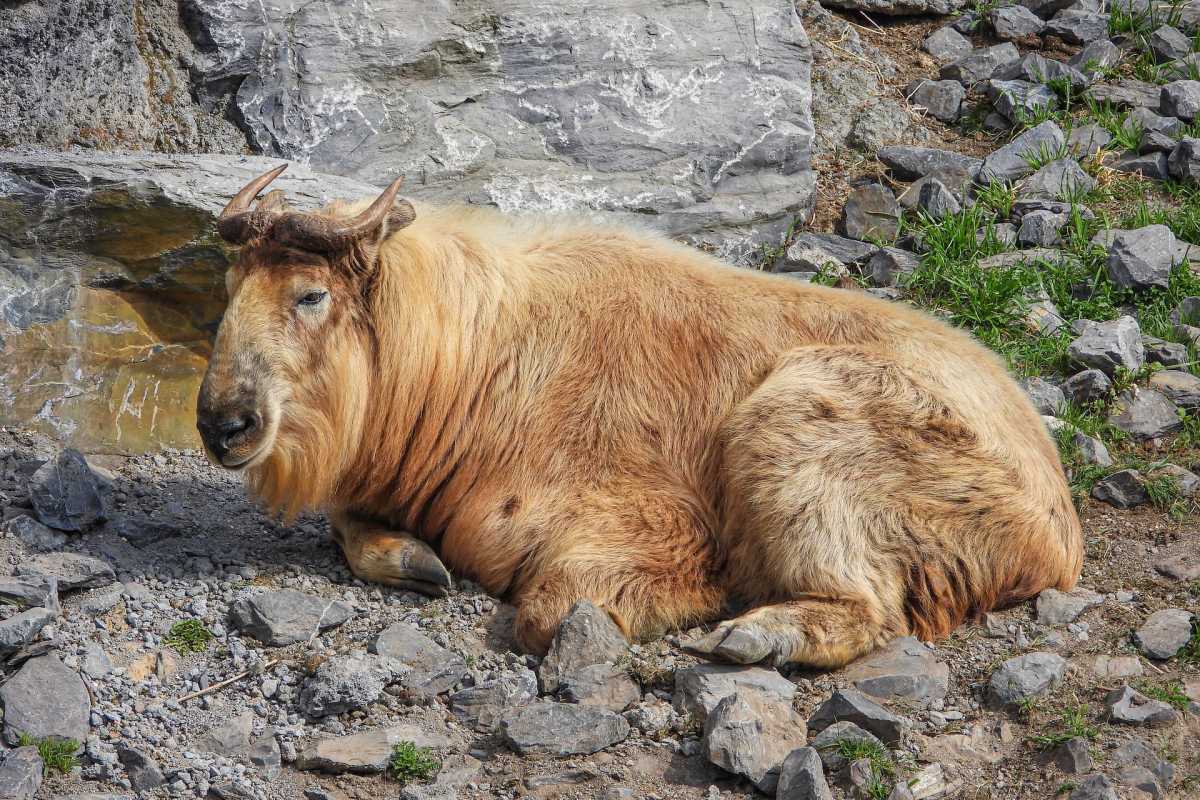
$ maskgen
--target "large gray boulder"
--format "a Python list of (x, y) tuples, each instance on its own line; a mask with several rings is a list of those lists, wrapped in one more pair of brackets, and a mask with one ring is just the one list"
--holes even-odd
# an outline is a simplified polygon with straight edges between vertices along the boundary
[(0, 705), (4, 707), (3, 740), (11, 745), (16, 745), (23, 734), (39, 739), (49, 737), (82, 743), (88, 735), (91, 700), (88, 690), (77, 672), (66, 666), (54, 653), (28, 660), (0, 689)]
[(206, 108), (230, 103), (255, 151), (300, 160), (322, 170), (376, 183), (407, 175), (405, 191), (421, 199), (494, 204), (505, 210), (609, 210), (648, 222), (666, 232), (714, 244), (725, 257), (751, 256), (764, 241), (779, 242), (795, 214), (810, 207), (816, 182), (809, 163), (812, 138), (809, 39), (790, 0), (761, 0), (715, 5), (700, 0), (641, 2), (637, 0), (549, 3), (528, 1), (443, 4), (406, 0), (384, 3), (354, 0), (333, 4), (286, 0), (269, 4), (184, 1), (185, 12), (203, 48), (192, 69)]

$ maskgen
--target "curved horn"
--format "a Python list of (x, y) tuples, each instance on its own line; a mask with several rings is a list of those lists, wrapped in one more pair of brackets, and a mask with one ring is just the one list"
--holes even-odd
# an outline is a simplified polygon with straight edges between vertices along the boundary
[(314, 214), (290, 214), (278, 220), (273, 233), (277, 239), (291, 243), (300, 248), (317, 252), (333, 252), (346, 249), (359, 240), (375, 232), (383, 225), (394, 205), (396, 196), (403, 182), (403, 176), (393, 181), (368, 208), (353, 218), (345, 219)]
[[(230, 201), (218, 217), (217, 225), (218, 233), (230, 243), (241, 244), (266, 232), (272, 215), (270, 208), (250, 209), (251, 204), (258, 194), (287, 168), (289, 164), (285, 163), (255, 178), (239, 191)], [(268, 206), (275, 206), (278, 200), (273, 200)]]

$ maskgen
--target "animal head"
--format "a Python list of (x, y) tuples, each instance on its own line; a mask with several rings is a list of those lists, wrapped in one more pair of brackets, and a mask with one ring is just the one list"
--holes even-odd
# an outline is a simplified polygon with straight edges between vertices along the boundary
[[(239, 256), (226, 275), (228, 301), (197, 401), (197, 427), (210, 458), (225, 468), (248, 471), (252, 486), (268, 504), (290, 513), (321, 502), (336, 477), (340, 461), (354, 453), (371, 380), (372, 328), (368, 305), (378, 265), (379, 244), (387, 234), (412, 222), (416, 215), (411, 204), (396, 197), (401, 181), (396, 179), (371, 205), (355, 215), (339, 204), (312, 214), (289, 210), (277, 189), (252, 206), (257, 195), (286, 168), (286, 164), (253, 180), (232, 199), (218, 219), (218, 233), (230, 243), (241, 245)], [(306, 486), (307, 497), (294, 495), (300, 485)]]

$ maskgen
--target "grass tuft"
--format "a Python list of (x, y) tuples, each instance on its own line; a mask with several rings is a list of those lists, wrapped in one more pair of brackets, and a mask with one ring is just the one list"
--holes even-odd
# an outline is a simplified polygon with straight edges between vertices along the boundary
[(441, 762), (434, 757), (430, 748), (426, 747), (418, 747), (414, 742), (400, 742), (393, 747), (387, 770), (391, 777), (403, 784), (416, 780), (427, 781), (436, 775), (441, 766)]
[(18, 747), (36, 747), (43, 763), (44, 776), (48, 776), (52, 770), (65, 774), (74, 769), (79, 764), (76, 754), (80, 748), (80, 743), (72, 739), (61, 739), (52, 737), (38, 738), (23, 733), (18, 736)]
[(1159, 700), (1168, 704), (1180, 711), (1185, 711), (1189, 704), (1190, 700), (1179, 683), (1169, 683), (1165, 685), (1157, 685), (1142, 681), (1136, 688), (1143, 694), (1151, 698)]
[(211, 631), (198, 619), (181, 620), (173, 624), (164, 640), (165, 644), (175, 649), (182, 654), (204, 652), (214, 637)]
[(891, 784), (897, 773), (896, 766), (889, 751), (876, 742), (862, 739), (847, 738), (838, 740), (830, 746), (836, 748), (838, 753), (850, 763), (864, 759), (869, 760), (871, 773), (870, 779), (865, 789), (868, 798), (872, 800), (886, 800), (890, 792)]
[(1090, 723), (1087, 717), (1088, 705), (1067, 706), (1060, 716), (1053, 724), (1052, 730), (1028, 737), (1030, 741), (1041, 750), (1053, 748), (1075, 738), (1080, 738), (1090, 741), (1095, 740), (1099, 735), (1099, 729)]

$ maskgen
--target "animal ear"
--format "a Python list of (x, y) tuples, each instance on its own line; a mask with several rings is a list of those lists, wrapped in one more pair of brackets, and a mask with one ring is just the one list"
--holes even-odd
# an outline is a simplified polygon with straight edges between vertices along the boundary
[(409, 225), (415, 220), (416, 212), (412, 204), (407, 200), (399, 197), (387, 215), (384, 235), (397, 231)]

